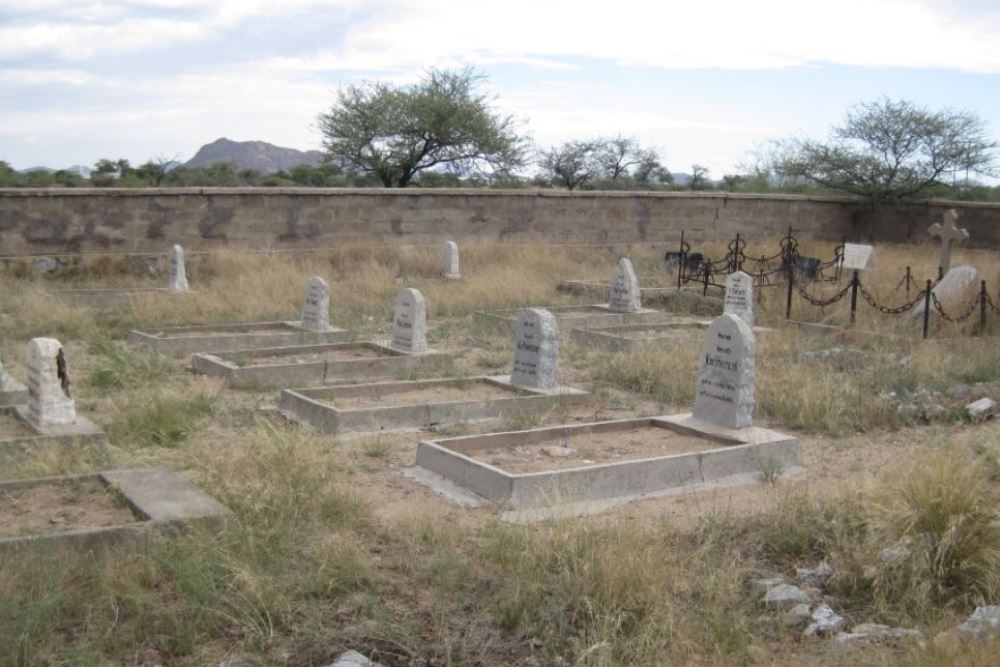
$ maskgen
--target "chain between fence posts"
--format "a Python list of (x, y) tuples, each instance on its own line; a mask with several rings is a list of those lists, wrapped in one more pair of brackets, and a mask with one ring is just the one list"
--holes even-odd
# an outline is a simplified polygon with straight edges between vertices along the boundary
[(986, 315), (987, 295), (986, 280), (981, 280), (980, 303), (980, 336), (985, 336), (986, 328)]
[(787, 270), (787, 284), (788, 288), (787, 292), (786, 309), (786, 320), (790, 319), (792, 303), (792, 298), (794, 286), (794, 269), (790, 264)]
[(928, 336), (930, 311), (932, 294), (932, 281), (927, 278), (924, 299), (923, 328), (923, 337), (925, 340)]
[(859, 275), (857, 269), (853, 273), (851, 284), (850, 320), (853, 325), (856, 321), (857, 297), (859, 285)]

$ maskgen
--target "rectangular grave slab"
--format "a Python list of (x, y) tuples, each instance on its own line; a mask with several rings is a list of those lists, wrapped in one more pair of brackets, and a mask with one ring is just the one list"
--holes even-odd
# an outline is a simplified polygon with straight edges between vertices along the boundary
[[(229, 510), (189, 481), (166, 468), (111, 470), (87, 474), (33, 479), (0, 483), (0, 502), (5, 503), (0, 510), (0, 551), (34, 548), (60, 548), (85, 549), (147, 539), (156, 534), (176, 530), (184, 526), (202, 523), (221, 525), (233, 517)], [(66, 491), (70, 492), (66, 502), (66, 508), (73, 508), (73, 500), (86, 495), (90, 511), (71, 511), (62, 527), (50, 521), (44, 521), (45, 530), (38, 530), (37, 522), (20, 518), (32, 528), (17, 530), (18, 516), (4, 516), (15, 498), (40, 494), (34, 501), (54, 504), (54, 511), (63, 503), (60, 497)]]
[[(591, 295), (596, 298), (610, 299), (611, 288), (607, 281), (591, 280), (563, 280), (558, 284), (557, 289), (566, 293)], [(640, 286), (640, 293), (643, 301), (652, 300), (677, 291), (676, 287), (646, 287)]]
[(357, 342), (306, 346), (248, 349), (229, 352), (207, 352), (195, 354), (192, 358), (192, 367), (196, 372), (226, 379), (228, 386), (238, 388), (306, 387), (314, 384), (394, 377), (415, 371), (439, 367), (455, 357), (455, 353), (434, 351), (417, 354), (409, 354), (377, 342)]
[(26, 403), (28, 399), (28, 390), (23, 384), (14, 378), (8, 373), (2, 373), (2, 377), (0, 377), (0, 407), (19, 405)]
[[(624, 313), (611, 310), (605, 305), (583, 305), (573, 306), (539, 307), (549, 311), (556, 317), (560, 330), (655, 322), (665, 320), (664, 313), (655, 310), (646, 309), (633, 313)], [(497, 324), (515, 324), (522, 309), (506, 309), (491, 311), (481, 311), (474, 313), (477, 318)]]
[(589, 400), (589, 393), (562, 385), (550, 390), (530, 389), (511, 385), (509, 376), (482, 377), (387, 382), (282, 390), (278, 410), (291, 419), (310, 426), (323, 433), (365, 433), (385, 431), (409, 431), (463, 422), (496, 419), (537, 411), (544, 411)]
[(727, 429), (696, 420), (689, 413), (660, 417), (609, 421), (422, 441), (418, 446), (416, 467), (407, 475), (444, 493), (439, 484), (462, 488), (484, 503), (500, 508), (504, 520), (527, 521), (595, 513), (639, 499), (758, 481), (764, 469), (780, 468), (785, 475), (801, 474), (801, 445), (797, 438), (762, 428)]
[(343, 342), (351, 338), (348, 331), (334, 327), (324, 332), (309, 331), (301, 327), (299, 322), (276, 322), (168, 327), (143, 330), (131, 330), (128, 335), (128, 341), (133, 344), (142, 345), (169, 356), (181, 356), (208, 351), (220, 352), (261, 347), (279, 347)]
[(97, 288), (89, 289), (78, 289), (56, 290), (48, 293), (54, 297), (77, 304), (96, 306), (108, 306), (128, 303), (137, 295), (156, 295), (171, 296), (168, 288), (151, 288), (130, 288), (114, 289), (110, 288), (104, 289)]
[(98, 426), (78, 413), (73, 424), (38, 426), (29, 419), (28, 405), (0, 406), (0, 462), (20, 459), (45, 449), (58, 449), (76, 444), (87, 444), (104, 445), (107, 441), (106, 433)]

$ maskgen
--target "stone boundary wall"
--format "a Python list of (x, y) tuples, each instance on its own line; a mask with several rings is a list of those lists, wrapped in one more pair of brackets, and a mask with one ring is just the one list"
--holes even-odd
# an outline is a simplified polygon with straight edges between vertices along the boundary
[(404, 190), (358, 189), (259, 188), (89, 189), (0, 189), (0, 256), (70, 253), (166, 252), (174, 242), (194, 251), (230, 246), (258, 249), (321, 248), (355, 242), (436, 243), (445, 239), (561, 243), (675, 243), (683, 230), (690, 241), (725, 240), (739, 232), (752, 241), (777, 238), (792, 227), (799, 236), (833, 240), (868, 238), (874, 222), (880, 239), (895, 240), (926, 240), (924, 230), (950, 206), (961, 209), (960, 225), (969, 227), (974, 246), (1000, 245), (1000, 205), (927, 201), (876, 211), (852, 198), (718, 193), (574, 192), (539, 190), (410, 189)]

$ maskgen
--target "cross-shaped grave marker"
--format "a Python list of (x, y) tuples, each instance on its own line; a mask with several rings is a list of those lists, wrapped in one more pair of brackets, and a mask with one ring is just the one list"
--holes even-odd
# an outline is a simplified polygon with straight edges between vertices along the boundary
[(969, 235), (966, 229), (958, 228), (956, 224), (958, 217), (958, 212), (953, 209), (949, 209), (944, 214), (944, 225), (937, 223), (932, 224), (928, 229), (929, 235), (940, 237), (941, 241), (941, 247), (939, 259), (939, 265), (943, 273), (947, 273), (950, 267), (950, 258), (952, 242), (958, 242), (969, 239)]

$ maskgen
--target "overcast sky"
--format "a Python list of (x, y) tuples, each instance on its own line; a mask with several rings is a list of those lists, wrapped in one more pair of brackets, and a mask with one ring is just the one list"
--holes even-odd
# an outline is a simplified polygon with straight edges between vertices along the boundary
[(750, 150), (767, 139), (797, 134), (822, 138), (853, 104), (883, 96), (907, 99), (932, 108), (954, 107), (978, 113), (1000, 139), (1000, 0), (840, 0), (822, 3), (806, 0), (617, 1), (507, 0), (139, 0), (112, 2), (77, 0), (0, 0), (0, 158), (16, 167), (91, 165), (99, 158), (127, 158), (136, 164), (159, 155), (187, 160), (203, 144), (224, 136), (236, 140), (258, 139), (303, 150), (321, 147), (315, 117), (332, 103), (339, 86), (366, 79), (414, 82), (426, 68), (472, 65), (485, 72), (498, 109), (517, 115), (540, 147), (575, 138), (622, 133), (661, 148), (670, 171), (688, 171), (695, 162), (709, 167), (714, 178), (734, 172)]

